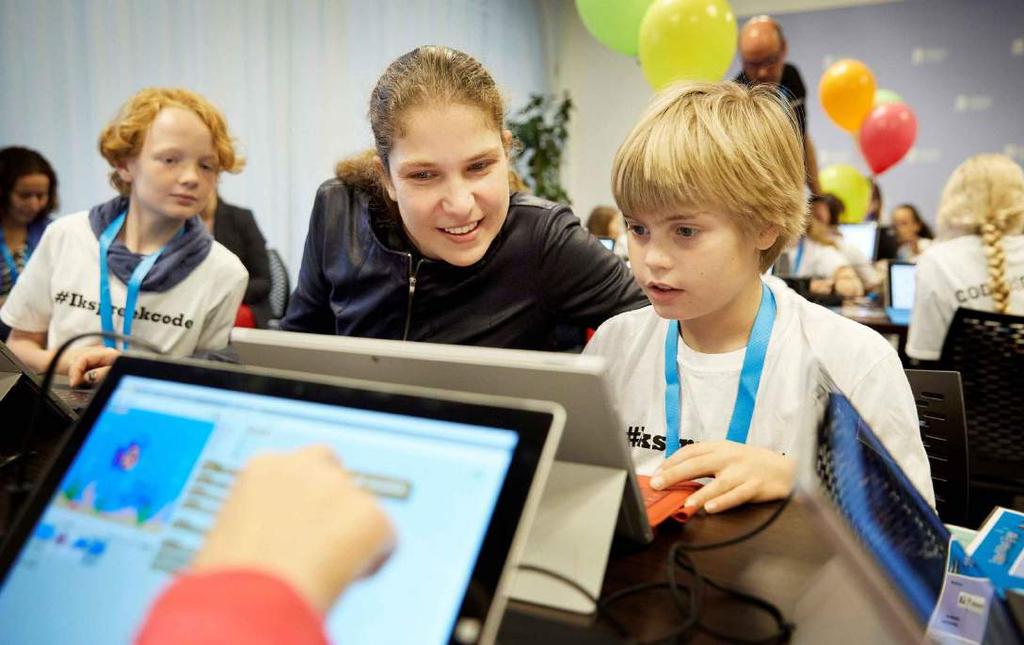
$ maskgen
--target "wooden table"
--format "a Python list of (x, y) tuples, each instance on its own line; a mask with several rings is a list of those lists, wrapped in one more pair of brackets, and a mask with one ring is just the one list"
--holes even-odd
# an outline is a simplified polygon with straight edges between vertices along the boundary
[[(794, 500), (770, 527), (749, 540), (733, 546), (691, 554), (699, 571), (717, 582), (754, 594), (776, 605), (791, 622), (796, 604), (815, 575), (831, 556), (831, 550), (810, 521), (806, 507)], [(685, 525), (669, 524), (660, 528), (654, 544), (642, 549), (616, 548), (612, 554), (605, 577), (602, 597), (639, 583), (667, 580), (667, 558), (672, 545), (678, 541), (693, 545), (722, 541), (747, 532), (763, 523), (780, 503), (749, 506), (718, 515), (699, 515)], [(615, 632), (603, 616), (586, 617), (512, 601), (499, 635), (499, 643), (529, 642), (533, 645), (548, 641), (555, 634), (571, 638), (574, 644), (616, 642)], [(654, 640), (671, 632), (683, 620), (666, 590), (655, 590), (624, 599), (610, 608), (616, 618), (627, 627), (632, 636), (640, 641)], [(775, 631), (774, 622), (765, 614), (709, 589), (705, 593), (702, 618), (718, 629), (747, 636), (768, 635)], [(699, 634), (695, 642), (711, 642)]]

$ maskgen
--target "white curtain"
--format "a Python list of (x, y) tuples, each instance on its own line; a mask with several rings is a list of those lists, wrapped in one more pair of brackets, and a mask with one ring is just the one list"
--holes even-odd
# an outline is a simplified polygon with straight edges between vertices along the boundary
[(223, 175), (220, 191), (226, 200), (253, 209), (270, 246), (278, 248), (296, 277), (310, 209), (317, 185), (332, 175), (335, 160), (372, 144), (366, 112), (370, 89), (389, 61), (420, 44), (443, 44), (466, 51), (485, 63), (503, 89), (512, 112), (524, 103), (529, 93), (550, 91), (548, 24), (537, 0), (0, 0), (0, 146), (20, 144), (40, 150), (54, 165), (60, 181), (61, 214), (86, 209), (114, 195), (106, 179), (108, 168), (95, 147), (99, 131), (131, 94), (145, 86), (184, 86), (203, 94), (223, 110), (249, 164), (239, 176)]

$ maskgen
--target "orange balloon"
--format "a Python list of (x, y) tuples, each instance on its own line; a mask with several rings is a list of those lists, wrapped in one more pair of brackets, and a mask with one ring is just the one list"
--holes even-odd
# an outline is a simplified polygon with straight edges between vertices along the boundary
[(830, 66), (822, 76), (819, 86), (819, 95), (822, 106), (830, 118), (841, 128), (850, 132), (856, 132), (873, 107), (876, 88), (875, 78), (869, 67), (860, 61), (852, 59), (843, 59)]

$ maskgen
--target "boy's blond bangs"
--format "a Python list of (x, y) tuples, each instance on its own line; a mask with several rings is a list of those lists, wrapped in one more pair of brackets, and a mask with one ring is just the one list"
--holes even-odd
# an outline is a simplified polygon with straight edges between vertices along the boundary
[(712, 208), (735, 216), (744, 232), (753, 233), (772, 225), (779, 231), (779, 240), (762, 255), (762, 269), (768, 269), (784, 248), (803, 233), (807, 217), (802, 144), (792, 115), (780, 101), (774, 89), (767, 87), (745, 88), (733, 83), (675, 85), (659, 93), (615, 155), (612, 176), (614, 198), (624, 215), (668, 216), (681, 210)]

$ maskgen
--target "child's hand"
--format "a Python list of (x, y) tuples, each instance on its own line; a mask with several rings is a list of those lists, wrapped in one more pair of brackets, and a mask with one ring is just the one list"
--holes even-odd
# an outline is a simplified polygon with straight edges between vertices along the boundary
[(689, 444), (680, 449), (661, 465), (651, 478), (652, 488), (660, 489), (679, 482), (714, 476), (712, 481), (689, 497), (685, 505), (699, 508), (703, 506), (710, 513), (723, 511), (748, 502), (761, 502), (785, 498), (794, 486), (796, 465), (794, 460), (767, 449), (745, 445), (726, 440)]
[(109, 371), (110, 367), (121, 353), (111, 348), (94, 346), (79, 349), (71, 358), (68, 370), (69, 384), (73, 387), (92, 387), (100, 383)]
[(255, 569), (275, 575), (293, 585), (321, 612), (326, 612), (346, 585), (374, 572), (389, 557), (395, 542), (394, 527), (374, 496), (358, 487), (341, 466), (331, 449), (325, 446), (312, 446), (287, 454), (265, 454), (251, 458), (235, 480), (232, 490), (193, 565), (197, 571), (230, 568)]

